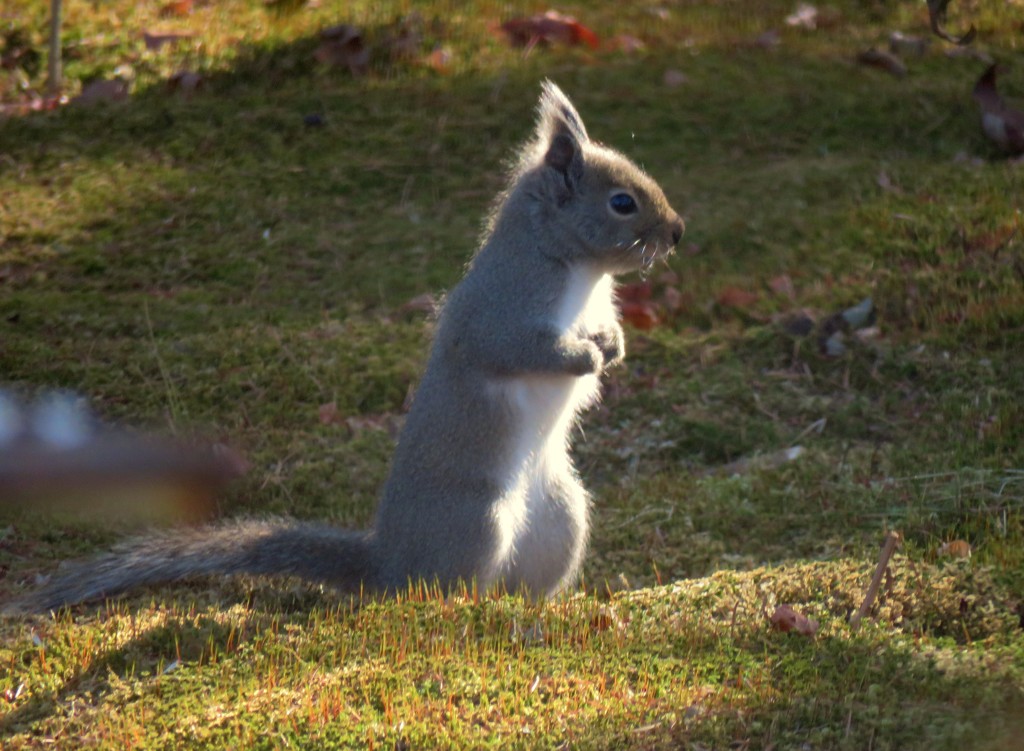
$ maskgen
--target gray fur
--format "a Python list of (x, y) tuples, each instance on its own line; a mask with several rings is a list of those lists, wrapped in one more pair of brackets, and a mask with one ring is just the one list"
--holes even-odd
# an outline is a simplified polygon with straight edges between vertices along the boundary
[[(484, 589), (502, 585), (538, 596), (552, 595), (575, 582), (587, 544), (590, 501), (569, 458), (569, 435), (579, 413), (597, 399), (598, 375), (624, 357), (623, 333), (612, 304), (610, 275), (644, 268), (673, 249), (684, 227), (657, 184), (624, 156), (590, 140), (576, 109), (554, 83), (544, 82), (535, 137), (525, 145), (490, 220), (482, 246), (444, 305), (427, 367), (401, 435), (371, 532), (353, 533), (307, 524), (245, 521), (146, 538), (128, 544), (83, 568), (61, 575), (18, 605), (34, 611), (120, 593), (135, 586), (210, 574), (287, 574), (329, 584), (345, 591), (395, 591), (415, 579), (437, 580), (444, 586), (473, 582)], [(636, 198), (639, 209), (626, 218), (609, 209), (609, 194), (624, 190)]]

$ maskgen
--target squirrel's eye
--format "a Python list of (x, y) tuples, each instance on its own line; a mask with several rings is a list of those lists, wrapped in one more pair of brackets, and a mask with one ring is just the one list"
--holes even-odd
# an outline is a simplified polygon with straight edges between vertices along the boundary
[(638, 212), (638, 207), (634, 198), (627, 193), (621, 192), (612, 195), (609, 200), (609, 207), (616, 213), (622, 215), (628, 215)]

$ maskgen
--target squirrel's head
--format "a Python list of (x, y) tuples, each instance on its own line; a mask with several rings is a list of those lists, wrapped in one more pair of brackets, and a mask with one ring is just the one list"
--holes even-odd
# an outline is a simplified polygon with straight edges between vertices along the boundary
[(669, 204), (659, 185), (624, 155), (590, 140), (582, 120), (573, 105), (554, 83), (545, 80), (539, 104), (539, 116), (534, 142), (524, 155), (518, 179), (529, 184), (529, 193), (545, 222), (569, 243), (563, 250), (572, 257), (595, 261), (612, 273), (647, 268), (674, 249), (684, 230), (684, 222)]

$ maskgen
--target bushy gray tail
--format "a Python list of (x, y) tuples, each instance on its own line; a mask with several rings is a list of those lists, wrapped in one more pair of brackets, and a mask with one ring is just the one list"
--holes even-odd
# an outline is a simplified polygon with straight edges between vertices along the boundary
[(118, 546), (110, 553), (58, 573), (43, 587), (4, 607), (4, 613), (45, 612), (76, 603), (119, 595), (134, 587), (170, 582), (203, 575), (291, 575), (313, 582), (321, 582), (352, 592), (374, 589), (377, 569), (372, 538), (369, 533), (340, 530), (325, 525), (283, 521), (242, 520), (203, 528), (176, 530), (132, 540)]

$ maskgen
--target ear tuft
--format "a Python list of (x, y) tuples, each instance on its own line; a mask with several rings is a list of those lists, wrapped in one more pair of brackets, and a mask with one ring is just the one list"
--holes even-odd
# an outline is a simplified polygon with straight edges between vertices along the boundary
[(572, 137), (579, 143), (589, 140), (584, 124), (574, 106), (558, 86), (549, 80), (545, 80), (542, 84), (542, 92), (538, 107), (538, 113), (537, 136), (540, 141), (550, 143), (558, 133), (564, 133)]

